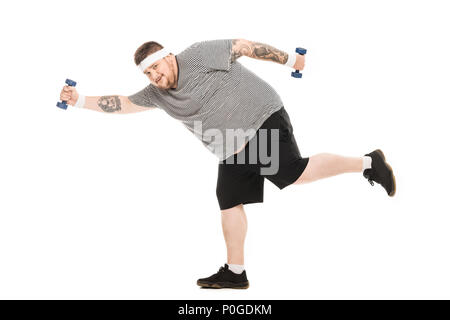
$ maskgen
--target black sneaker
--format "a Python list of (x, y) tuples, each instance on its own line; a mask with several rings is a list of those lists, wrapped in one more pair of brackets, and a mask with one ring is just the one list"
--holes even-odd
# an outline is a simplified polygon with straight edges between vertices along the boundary
[(199, 279), (196, 284), (201, 287), (222, 289), (220, 288), (246, 289), (249, 287), (249, 283), (247, 279), (246, 273), (245, 269), (241, 274), (236, 274), (229, 269), (227, 263), (222, 267), (220, 267), (219, 271), (215, 274), (207, 278)]
[(389, 196), (393, 197), (396, 191), (396, 186), (395, 177), (392, 169), (390, 165), (385, 161), (385, 157), (383, 153), (380, 149), (376, 150), (364, 156), (370, 156), (372, 159), (371, 169), (367, 169), (363, 171), (363, 176), (368, 179), (369, 183), (373, 186), (374, 185), (373, 181), (381, 184), (386, 191)]

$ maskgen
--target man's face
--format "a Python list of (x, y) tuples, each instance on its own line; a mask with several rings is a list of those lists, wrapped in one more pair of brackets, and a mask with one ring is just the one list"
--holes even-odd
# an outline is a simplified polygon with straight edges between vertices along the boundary
[(153, 85), (161, 89), (169, 89), (173, 87), (177, 84), (176, 73), (173, 66), (172, 61), (174, 58), (173, 54), (156, 61), (151, 65), (144, 71), (145, 74)]

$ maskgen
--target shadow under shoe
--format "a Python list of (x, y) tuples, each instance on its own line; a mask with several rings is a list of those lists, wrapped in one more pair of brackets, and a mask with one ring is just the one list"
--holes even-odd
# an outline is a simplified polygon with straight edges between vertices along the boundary
[(227, 263), (222, 267), (220, 267), (219, 271), (215, 274), (207, 278), (202, 278), (197, 281), (197, 285), (204, 288), (214, 288), (219, 289), (223, 288), (242, 289), (246, 289), (250, 286), (246, 274), (245, 270), (240, 274), (236, 274), (229, 269)]
[(378, 149), (368, 154), (365, 154), (365, 156), (370, 156), (372, 160), (371, 168), (363, 171), (363, 176), (368, 179), (369, 183), (373, 186), (374, 185), (374, 181), (381, 185), (386, 191), (389, 196), (394, 196), (396, 191), (396, 186), (395, 177), (392, 169), (390, 165), (385, 161), (385, 157), (383, 153), (380, 149)]

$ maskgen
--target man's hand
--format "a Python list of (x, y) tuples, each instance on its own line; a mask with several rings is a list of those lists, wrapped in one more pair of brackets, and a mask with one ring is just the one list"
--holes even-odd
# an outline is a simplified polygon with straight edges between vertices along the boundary
[(65, 101), (70, 105), (75, 105), (78, 99), (79, 95), (75, 87), (65, 85), (61, 91), (60, 96), (61, 101)]
[(296, 62), (294, 66), (294, 69), (297, 70), (303, 70), (305, 65), (305, 56), (303, 55), (296, 54)]

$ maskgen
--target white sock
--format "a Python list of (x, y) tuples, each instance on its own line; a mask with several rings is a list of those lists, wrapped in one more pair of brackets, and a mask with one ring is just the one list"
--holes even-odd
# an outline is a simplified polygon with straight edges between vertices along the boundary
[(369, 156), (364, 156), (363, 159), (363, 167), (362, 171), (364, 171), (366, 169), (371, 169), (372, 158)]
[(240, 274), (245, 270), (244, 265), (230, 264), (228, 264), (229, 268), (229, 270), (236, 274)]

